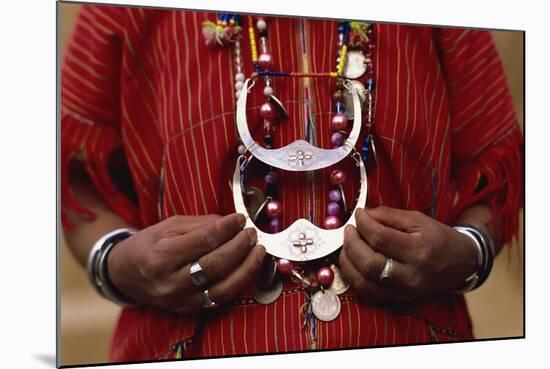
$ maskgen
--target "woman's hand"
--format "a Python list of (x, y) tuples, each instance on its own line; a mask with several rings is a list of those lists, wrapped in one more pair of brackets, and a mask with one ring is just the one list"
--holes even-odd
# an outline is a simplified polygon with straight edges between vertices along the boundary
[[(108, 256), (108, 267), (110, 279), (121, 292), (139, 303), (181, 313), (194, 313), (203, 310), (202, 290), (208, 288), (210, 298), (218, 304), (228, 303), (236, 297), (245, 287), (254, 282), (265, 255), (265, 247), (256, 244), (256, 232), (252, 229), (243, 229), (246, 220), (242, 214), (233, 214), (223, 217), (218, 215), (198, 216), (174, 216), (140, 231), (118, 244)], [(208, 280), (208, 286), (201, 288), (193, 284), (190, 275), (190, 264), (197, 259)]]
[[(439, 293), (450, 291), (460, 286), (463, 281), (476, 270), (477, 260), (477, 253), (472, 240), (452, 228), (416, 211), (399, 210), (383, 206), (368, 210), (359, 209), (356, 213), (357, 228), (350, 226), (345, 229), (344, 243), (339, 262), (344, 275), (359, 295), (367, 301), (376, 303), (393, 302), (404, 302)], [(391, 280), (380, 284), (379, 277), (384, 268), (388, 256), (394, 259), (394, 269)]]

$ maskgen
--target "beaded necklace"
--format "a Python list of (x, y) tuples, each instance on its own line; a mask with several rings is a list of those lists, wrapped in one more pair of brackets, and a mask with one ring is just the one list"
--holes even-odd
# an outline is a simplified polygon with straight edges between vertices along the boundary
[[(272, 81), (273, 77), (300, 78), (337, 78), (334, 96), (334, 112), (331, 122), (331, 142), (334, 149), (343, 146), (348, 134), (348, 121), (354, 119), (353, 109), (345, 109), (351, 105), (351, 89), (357, 89), (362, 104), (366, 104), (365, 123), (366, 133), (360, 155), (366, 166), (370, 151), (375, 151), (372, 139), (373, 115), (374, 72), (372, 53), (375, 47), (373, 25), (360, 22), (339, 22), (337, 30), (337, 56), (334, 71), (317, 73), (275, 71), (267, 36), (267, 21), (260, 17), (255, 24), (259, 37), (259, 54), (253, 18), (248, 16), (248, 35), (250, 43), (251, 61), (255, 70), (254, 79), (263, 78), (263, 93), (266, 99), (259, 109), (259, 115), (263, 122), (265, 148), (272, 149), (274, 125), (288, 119), (288, 114), (282, 103), (275, 97)], [(282, 292), (282, 282), (277, 277), (277, 272), (302, 285), (308, 297), (308, 303), (304, 310), (305, 324), (310, 323), (314, 314), (320, 320), (330, 321), (337, 317), (340, 310), (340, 302), (337, 295), (345, 292), (350, 287), (343, 279), (333, 257), (314, 260), (316, 270), (306, 270), (304, 263), (297, 263), (285, 258), (266, 257), (254, 294), (256, 301), (265, 304), (273, 303)], [(243, 71), (242, 38), (242, 18), (236, 14), (220, 13), (216, 24), (205, 22), (203, 31), (208, 43), (232, 43), (235, 75), (235, 95), (238, 100), (246, 83)], [(250, 212), (253, 222), (264, 216), (268, 219), (267, 232), (275, 234), (281, 231), (283, 205), (276, 199), (279, 176), (275, 168), (270, 166), (264, 178), (266, 189), (259, 195), (264, 199)], [(329, 230), (341, 227), (343, 222), (342, 217), (350, 216), (343, 190), (347, 175), (340, 169), (333, 169), (329, 175), (333, 187), (328, 194), (327, 216), (324, 222), (324, 228)], [(305, 254), (309, 245), (305, 234), (300, 234), (295, 245)], [(241, 143), (238, 148), (241, 166), (246, 163), (245, 153), (249, 149)], [(301, 161), (308, 160), (308, 153), (297, 151), (294, 160)], [(259, 190), (242, 187), (245, 194), (258, 195)], [(364, 85), (359, 79), (364, 76)]]

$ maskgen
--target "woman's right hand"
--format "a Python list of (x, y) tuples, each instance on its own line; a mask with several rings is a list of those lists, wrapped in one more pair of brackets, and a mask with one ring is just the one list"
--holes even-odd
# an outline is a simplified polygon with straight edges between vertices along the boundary
[[(243, 289), (255, 281), (265, 255), (265, 247), (256, 244), (257, 238), (255, 230), (250, 228), (244, 229), (245, 217), (241, 214), (232, 214), (224, 217), (218, 215), (196, 216), (174, 216), (140, 231), (116, 245), (108, 256), (109, 277), (117, 289), (138, 303), (180, 313), (195, 313), (203, 310), (203, 300), (202, 291), (208, 287), (210, 299), (219, 304), (227, 303), (236, 298)], [(195, 285), (190, 278), (190, 263), (198, 260), (208, 280), (208, 286), (201, 288)]]

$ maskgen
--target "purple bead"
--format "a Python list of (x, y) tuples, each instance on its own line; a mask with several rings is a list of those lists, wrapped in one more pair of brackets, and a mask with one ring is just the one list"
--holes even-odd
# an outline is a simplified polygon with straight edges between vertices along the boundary
[(325, 219), (324, 226), (327, 229), (334, 229), (339, 228), (342, 224), (342, 222), (339, 217), (330, 215)]
[(271, 220), (269, 224), (269, 232), (272, 233), (277, 233), (281, 231), (282, 229), (282, 222), (280, 218), (275, 218)]
[(343, 133), (341, 132), (334, 132), (331, 137), (331, 141), (334, 149), (335, 148), (342, 146), (345, 140), (345, 137)]
[(327, 206), (327, 211), (328, 215), (339, 215), (341, 211), (341, 208), (339, 203), (335, 202), (329, 202), (329, 203)]
[(335, 131), (343, 130), (347, 128), (348, 122), (346, 115), (340, 113), (333, 115), (332, 124), (332, 129)]
[(338, 169), (334, 169), (331, 173), (330, 175), (331, 183), (334, 185), (341, 185), (345, 183), (346, 179), (346, 175), (343, 171)]
[(282, 212), (282, 205), (279, 201), (275, 200), (272, 200), (267, 203), (266, 208), (267, 217), (272, 220), (281, 216)]
[(338, 202), (342, 200), (342, 195), (340, 191), (341, 190), (334, 189), (329, 192), (329, 197), (330, 201), (334, 202)]
[(272, 171), (269, 171), (264, 178), (265, 182), (268, 184), (276, 184), (278, 181), (278, 176), (276, 172)]

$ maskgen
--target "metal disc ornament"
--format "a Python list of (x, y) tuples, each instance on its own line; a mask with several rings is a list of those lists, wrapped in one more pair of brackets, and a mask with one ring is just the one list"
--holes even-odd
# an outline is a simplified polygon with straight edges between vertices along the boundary
[(345, 293), (350, 287), (349, 283), (345, 281), (341, 272), (340, 268), (334, 264), (333, 263), (330, 267), (330, 268), (334, 273), (334, 277), (333, 281), (328, 290), (332, 291), (338, 295)]
[(253, 294), (254, 298), (258, 303), (266, 305), (272, 303), (278, 299), (281, 294), (283, 289), (283, 285), (281, 279), (276, 279), (272, 284), (272, 285), (266, 288), (263, 288), (258, 285), (255, 288)]
[[(349, 81), (350, 87), (356, 90), (360, 101), (361, 110), (366, 100), (367, 96), (367, 91), (364, 85), (360, 81), (354, 80)], [(344, 104), (346, 107), (353, 106), (353, 98), (352, 94), (349, 90), (345, 89), (343, 94), (344, 100)], [(354, 120), (354, 109), (346, 109), (345, 111), (346, 117), (350, 120)]]
[(346, 62), (343, 71), (343, 75), (347, 78), (351, 79), (355, 79), (360, 77), (366, 72), (367, 68), (367, 59), (361, 50), (349, 50), (346, 55)]
[(315, 316), (320, 320), (328, 322), (333, 320), (339, 315), (341, 308), (341, 303), (339, 298), (337, 294), (329, 290), (320, 290), (313, 295), (312, 302), (312, 310)]

